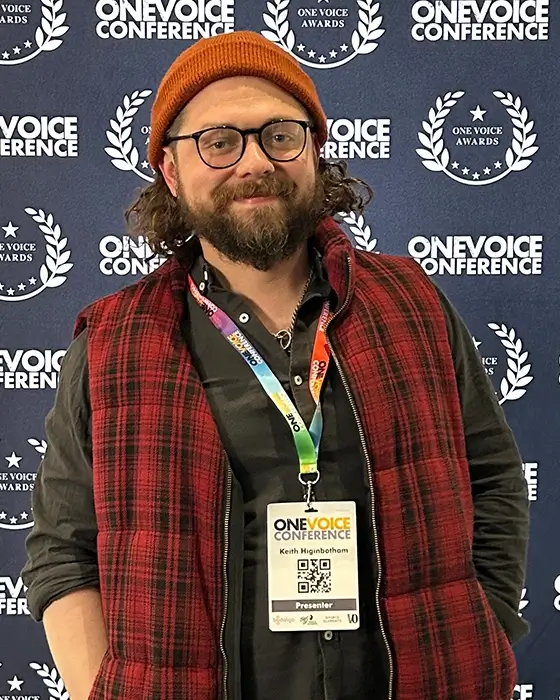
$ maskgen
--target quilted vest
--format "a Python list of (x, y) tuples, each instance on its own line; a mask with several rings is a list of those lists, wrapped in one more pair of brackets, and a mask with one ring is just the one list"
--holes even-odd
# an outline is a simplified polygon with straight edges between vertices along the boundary
[[(99, 534), (97, 543), (102, 603), (110, 644), (92, 688), (89, 700), (216, 700), (224, 697), (224, 551), (228, 481), (226, 457), (204, 392), (180, 328), (187, 293), (186, 264), (171, 258), (152, 274), (83, 310), (76, 321), (75, 336), (88, 327), (88, 357), (92, 420), (94, 495)], [(476, 578), (472, 560), (473, 508), (460, 405), (445, 320), (435, 289), (414, 260), (356, 251), (333, 219), (327, 218), (318, 226), (315, 238), (330, 282), (343, 307), (329, 329), (336, 365), (342, 374), (354, 407), (373, 488), (372, 505), (381, 563), (379, 609), (390, 654), (391, 700), (510, 700), (517, 677), (513, 651)], [(376, 605), (372, 581), (371, 605)], [(372, 654), (388, 652), (372, 647)]]

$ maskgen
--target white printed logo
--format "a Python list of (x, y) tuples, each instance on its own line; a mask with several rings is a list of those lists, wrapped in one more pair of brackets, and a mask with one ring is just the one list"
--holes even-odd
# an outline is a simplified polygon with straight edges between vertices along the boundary
[(514, 686), (514, 694), (512, 700), (532, 700), (533, 696), (533, 684), (519, 684)]
[(525, 462), (523, 465), (524, 476), (526, 480), (528, 488), (528, 501), (537, 501), (538, 497), (537, 493), (538, 487), (538, 463), (534, 462)]
[(30, 349), (26, 350), (20, 349), (13, 351), (6, 349), (0, 349), (0, 387), (7, 390), (30, 389), (56, 389), (58, 385), (59, 374), (62, 360), (67, 350), (46, 350)]
[(554, 582), (554, 589), (557, 594), (554, 599), (554, 606), (556, 610), (560, 611), (560, 575), (558, 576), (557, 576)]
[[(4, 456), (0, 462), (0, 529), (11, 530), (21, 530), (33, 527), (33, 521), (27, 509), (31, 510), (31, 501), (30, 494), (35, 482), (38, 464), (34, 464), (31, 471), (25, 470), (20, 463), (24, 458), (13, 451), (10, 455)], [(28, 439), (27, 442), (43, 457), (47, 448), (47, 444), (45, 440)], [(21, 512), (17, 512), (20, 506), (24, 506)], [(19, 494), (18, 503), (15, 494)]]
[(27, 601), (25, 595), (27, 588), (20, 577), (14, 580), (9, 576), (0, 576), (0, 615), (17, 616), (29, 615)]
[[(25, 212), (38, 224), (38, 228), (42, 235), (46, 255), (39, 269), (39, 281), (35, 276), (39, 259), (37, 241), (22, 240), (24, 234), (17, 234), (21, 227), (9, 221), (6, 226), (0, 227), (4, 232), (4, 237), (0, 236), (0, 301), (23, 301), (36, 296), (48, 288), (60, 287), (68, 278), (64, 275), (74, 266), (70, 261), (71, 250), (67, 250), (67, 238), (63, 238), (59, 224), (55, 224), (53, 214), (47, 214), (41, 209), (26, 208)], [(32, 276), (28, 278), (30, 263), (33, 263)]]
[(498, 235), (473, 237), (465, 235), (443, 237), (435, 236), (430, 237), (416, 236), (409, 241), (408, 252), (422, 267), (428, 275), (538, 275), (542, 273), (542, 259), (543, 235), (514, 235), (502, 236)]
[[(44, 697), (48, 697), (51, 700), (70, 700), (69, 694), (65, 689), (64, 683), (55, 667), (51, 667), (46, 664), (40, 664), (32, 661), (29, 665), (43, 685), (43, 690), (46, 689), (48, 695), (44, 696), (40, 690), (38, 691), (35, 684), (31, 681), (31, 688), (22, 692), (22, 687), (29, 680), (19, 679), (15, 673), (13, 678), (5, 681), (9, 687), (9, 696), (10, 700), (40, 700)], [(18, 691), (21, 695), (15, 695), (13, 691)], [(1, 698), (7, 698), (7, 695), (2, 695)]]
[(262, 30), (261, 34), (266, 38), (281, 46), (301, 63), (309, 67), (327, 69), (342, 66), (358, 56), (372, 53), (379, 45), (375, 42), (386, 32), (381, 26), (383, 19), (379, 14), (380, 3), (373, 0), (357, 0), (344, 3), (345, 7), (327, 7), (329, 0), (316, 0), (317, 6), (310, 6), (310, 0), (303, 7), (300, 0), (268, 0), (267, 5), (268, 12), (264, 12), (262, 17), (269, 30)]
[(98, 21), (96, 27), (97, 36), (103, 39), (146, 39), (165, 40), (170, 39), (186, 41), (196, 40), (234, 31), (234, 0), (126, 0), (97, 0), (95, 10)]
[(354, 239), (354, 242), (357, 249), (377, 253), (375, 249), (377, 242), (377, 238), (372, 238), (372, 234), (370, 226), (365, 224), (364, 217), (353, 212), (345, 213), (341, 211), (338, 215), (342, 218), (343, 222), (347, 225)]
[[(515, 328), (508, 328), (503, 324), (489, 323), (488, 328), (492, 329), (500, 341), (507, 355), (507, 367), (506, 374), (502, 377), (499, 387), (501, 395), (499, 404), (509, 401), (517, 400), (524, 396), (527, 391), (525, 387), (533, 380), (533, 376), (529, 375), (532, 365), (527, 362), (529, 355), (528, 351), (524, 351), (522, 340), (516, 336)], [(483, 342), (472, 339), (479, 352), (487, 375), (495, 379), (499, 363), (498, 357), (483, 355), (480, 351), (480, 346)]]
[(157, 269), (167, 258), (154, 254), (144, 237), (132, 238), (126, 235), (120, 237), (111, 235), (104, 237), (99, 244), (99, 251), (102, 257), (99, 266), (100, 271), (105, 275), (146, 275)]
[(0, 156), (5, 157), (11, 156), (30, 157), (44, 156), (65, 158), (78, 156), (78, 118), (74, 116), (37, 117), (33, 116), (12, 116), (8, 118), (0, 115)]
[(416, 41), (485, 41), (548, 40), (549, 0), (435, 0), (419, 0), (412, 5), (411, 13), (413, 24), (411, 34)]
[(322, 148), (322, 155), (326, 160), (341, 159), (388, 159), (390, 155), (391, 131), (391, 120), (387, 118), (355, 119), (342, 118), (338, 119), (327, 119), (328, 135), (328, 140)]
[(531, 158), (540, 148), (534, 144), (538, 135), (532, 133), (535, 121), (530, 120), (527, 108), (522, 106), (521, 97), (495, 90), (493, 94), (506, 109), (512, 125), (512, 139), (505, 152), (502, 142), (504, 135), (504, 124), (484, 124), (485, 116), (489, 110), (483, 108), (478, 104), (468, 112), (473, 116), (469, 123), (457, 123), (449, 130), (454, 142), (452, 155), (444, 139), (444, 128), (451, 110), (466, 93), (458, 91), (437, 98), (435, 106), (429, 110), (428, 121), (422, 121), (423, 131), (417, 133), (422, 148), (415, 149), (425, 168), (433, 172), (442, 172), (452, 179), (462, 184), (478, 186), (492, 184), (506, 177), (509, 173), (523, 171), (532, 164)]
[[(134, 144), (135, 139), (142, 139), (143, 143), (142, 153), (145, 153), (149, 140), (150, 129), (149, 124), (149, 118), (144, 119), (144, 124), (139, 126), (135, 120), (136, 115), (152, 92), (150, 89), (141, 91), (135, 91), (130, 95), (124, 95), (123, 104), (116, 109), (116, 119), (110, 119), (110, 125), (111, 129), (106, 131), (106, 135), (111, 146), (104, 149), (111, 159), (111, 163), (118, 169), (122, 171), (131, 171), (148, 182), (153, 182), (155, 173), (146, 159), (140, 160), (139, 150)], [(133, 134), (133, 128), (136, 128), (137, 133)]]
[[(61, 13), (64, 0), (32, 0), (21, 3), (15, 3), (11, 2), (0, 4), (0, 26), (10, 25), (10, 43), (8, 44), (3, 36), (0, 46), (0, 65), (18, 65), (31, 60), (41, 53), (56, 50), (63, 42), (61, 37), (69, 30), (69, 26), (65, 25), (66, 13)], [(41, 17), (39, 19), (37, 9), (40, 4)], [(31, 25), (35, 28), (34, 34)]]
[(521, 597), (518, 609), (518, 614), (521, 618), (522, 616), (522, 611), (528, 606), (529, 602), (529, 600), (525, 599), (525, 597), (527, 593), (527, 588), (523, 588), (522, 591)]

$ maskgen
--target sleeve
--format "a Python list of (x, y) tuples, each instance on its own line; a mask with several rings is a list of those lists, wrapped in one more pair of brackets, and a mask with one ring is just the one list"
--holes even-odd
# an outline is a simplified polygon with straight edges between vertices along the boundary
[(47, 448), (39, 467), (32, 495), (32, 503), (34, 524), (25, 542), (27, 559), (21, 574), (25, 586), (29, 612), (35, 621), (41, 621), (45, 608), (57, 599), (79, 588), (99, 587), (99, 579), (96, 549), (97, 527), (94, 511), (90, 412), (87, 359), (87, 328), (71, 344), (63, 360), (59, 377), (59, 384), (54, 404), (45, 421)]
[(529, 529), (529, 512), (528, 489), (524, 475), (522, 461), (516, 442), (497, 398), (492, 384), (486, 373), (467, 327), (446, 296), (437, 289), (446, 319), (461, 406), (474, 509), (473, 559), (478, 579), (487, 596), (491, 606), (512, 644), (524, 637), (529, 632), (529, 624), (519, 616), (518, 610), (525, 579)]

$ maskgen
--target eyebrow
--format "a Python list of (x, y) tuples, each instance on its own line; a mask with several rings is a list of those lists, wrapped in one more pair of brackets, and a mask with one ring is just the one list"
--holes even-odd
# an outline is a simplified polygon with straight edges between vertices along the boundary
[[(224, 127), (241, 128), (234, 124), (226, 122), (221, 123), (216, 121), (212, 123), (208, 122), (196, 129), (191, 130), (195, 132), (211, 128), (219, 128)], [(305, 116), (296, 116), (276, 115), (268, 118), (262, 122), (261, 126), (270, 122), (281, 120), (293, 120), (297, 121), (306, 120)]]

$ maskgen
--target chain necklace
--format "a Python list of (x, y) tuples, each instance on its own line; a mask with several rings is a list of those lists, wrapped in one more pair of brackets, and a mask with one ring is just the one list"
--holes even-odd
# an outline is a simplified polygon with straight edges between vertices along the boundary
[(290, 326), (286, 329), (282, 329), (273, 335), (279, 342), (283, 350), (288, 351), (291, 345), (297, 314), (309, 287), (313, 274), (313, 270), (311, 270), (308, 277), (301, 295), (296, 306), (291, 319)]

